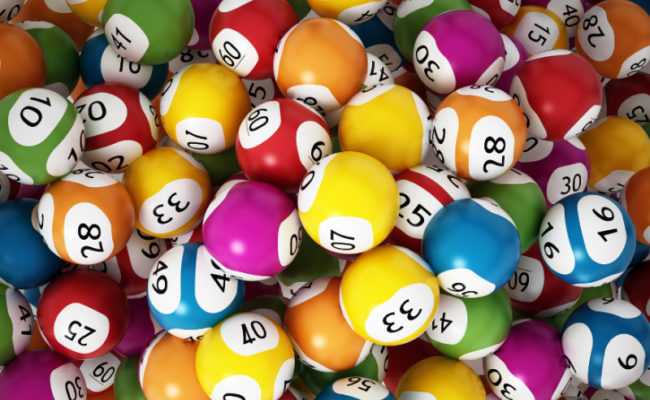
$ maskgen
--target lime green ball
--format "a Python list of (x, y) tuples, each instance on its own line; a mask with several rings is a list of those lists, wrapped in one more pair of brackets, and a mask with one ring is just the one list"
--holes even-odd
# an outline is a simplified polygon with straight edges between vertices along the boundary
[(480, 182), (468, 182), (467, 186), (473, 198), (487, 197), (493, 200), (510, 216), (518, 230), (521, 241), (521, 252), (523, 253), (530, 249), (537, 241), (539, 229), (547, 210), (546, 200), (540, 187), (526, 174), (515, 169), (511, 169), (503, 175), (490, 181)]
[(229, 178), (242, 171), (239, 165), (236, 154), (236, 146), (231, 146), (233, 147), (219, 153), (207, 155), (205, 154), (197, 154), (193, 153), (194, 157), (206, 168), (211, 180), (212, 187), (218, 187)]
[(78, 83), (80, 74), (79, 57), (79, 52), (75, 43), (65, 31), (53, 24), (43, 21), (25, 21), (16, 25), (26, 30), (39, 44), (44, 54), (46, 62), (46, 78), (45, 87), (54, 91), (65, 97), (69, 96), (74, 90)]
[(117, 370), (114, 380), (114, 394), (116, 400), (147, 400), (144, 395), (138, 379), (138, 374), (139, 356), (132, 356), (124, 359)]
[(439, 306), (436, 316), (425, 332), (428, 339), (436, 349), (446, 356), (463, 361), (478, 360), (496, 351), (504, 342), (512, 325), (512, 311), (511, 302), (506, 292), (503, 288), (489, 295), (478, 298), (459, 298), (444, 292), (441, 293)]
[(650, 123), (648, 123), (644, 125), (643, 128), (645, 131), (647, 136), (650, 138)]
[(190, 0), (108, 0), (104, 8), (102, 21), (106, 38), (113, 49), (126, 60), (144, 65), (158, 65), (166, 63), (174, 59), (189, 45), (194, 29), (194, 12)]
[(26, 350), (31, 340), (34, 326), (34, 322), (32, 312), (29, 303), (23, 294), (17, 290), (0, 284), (0, 369), (5, 366), (12, 360)]

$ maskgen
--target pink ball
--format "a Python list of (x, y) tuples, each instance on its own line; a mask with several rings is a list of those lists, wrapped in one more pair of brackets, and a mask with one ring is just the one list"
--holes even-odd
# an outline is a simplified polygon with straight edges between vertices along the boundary
[(188, 46), (189, 49), (196, 50), (210, 50), (212, 49), (209, 37), (209, 28), (212, 17), (215, 11), (222, 0), (191, 0), (194, 12), (195, 20), (193, 35)]
[(128, 299), (130, 311), (129, 321), (126, 333), (121, 341), (114, 349), (115, 352), (128, 357), (135, 356), (139, 356), (156, 334), (164, 329), (155, 321), (150, 312), (148, 302), (146, 297)]
[(528, 54), (523, 45), (518, 40), (511, 36), (503, 33), (500, 34), (504, 42), (505, 50), (506, 54), (503, 72), (495, 87), (502, 90), (507, 93), (510, 93), (510, 87), (513, 79), (520, 66), (528, 59)]

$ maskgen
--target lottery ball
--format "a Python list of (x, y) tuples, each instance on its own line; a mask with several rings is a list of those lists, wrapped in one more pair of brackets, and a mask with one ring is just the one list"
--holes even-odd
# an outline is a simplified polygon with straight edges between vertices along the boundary
[(589, 179), (591, 167), (590, 159), (585, 147), (579, 138), (554, 142), (542, 140), (530, 135), (527, 140), (525, 149), (518, 163), (515, 165), (516, 169), (529, 175), (539, 186), (542, 190), (546, 199), (548, 209), (562, 199), (574, 193), (582, 192), (586, 190)]
[(569, 41), (569, 49), (574, 48), (576, 32), (579, 24), (582, 19), (587, 8), (587, 3), (583, 0), (562, 0), (558, 1), (546, 0), (523, 0), (522, 5), (525, 6), (537, 6), (548, 9), (563, 21)]
[(624, 209), (629, 213), (635, 228), (637, 240), (645, 245), (650, 245), (650, 210), (644, 200), (650, 190), (650, 185), (648, 185), (648, 176), (650, 176), (650, 167), (641, 170), (634, 174), (627, 182), (621, 194), (620, 202)]
[(631, 384), (641, 377), (650, 363), (648, 355), (650, 351), (650, 324), (638, 308), (622, 300), (611, 298), (599, 298), (590, 301), (576, 309), (569, 317), (562, 333), (562, 345), (572, 373), (582, 382), (599, 389), (617, 389)]
[(358, 35), (365, 47), (367, 52), (374, 55), (384, 62), (392, 73), (402, 66), (405, 58), (400, 52), (395, 41), (395, 36), (393, 33), (393, 25), (398, 7), (395, 2), (389, 0), (381, 8), (377, 14), (377, 18), (371, 18), (367, 20), (362, 24), (352, 25), (351, 29)]
[(169, 80), (162, 95), (160, 105), (160, 114), (165, 131), (176, 144), (189, 151), (200, 154), (211, 154), (218, 153), (234, 146), (239, 125), (250, 110), (250, 99), (242, 82), (234, 73), (219, 65), (202, 63), (183, 68)]
[(76, 270), (61, 275), (50, 283), (43, 293), (39, 302), (38, 313), (39, 327), (48, 344), (61, 355), (75, 359), (93, 359), (105, 355), (117, 345), (126, 332), (129, 316), (128, 301), (123, 291), (117, 283), (108, 276), (97, 271), (87, 270)]
[(5, 123), (0, 126), (0, 164), (4, 167), (2, 171), (10, 179), (30, 185), (40, 185), (53, 182), (73, 169), (82, 155), (84, 144), (84, 129), (82, 120), (71, 103), (56, 92), (46, 89), (22, 89), (4, 98), (0, 103), (0, 117)]
[(646, 371), (639, 380), (627, 386), (620, 388), (616, 390), (617, 394), (625, 397), (622, 400), (628, 399), (637, 400), (647, 400), (650, 393), (650, 372)]
[(194, 14), (194, 24), (193, 33), (189, 43), (188, 44), (188, 50), (201, 51), (203, 52), (212, 50), (209, 35), (210, 24), (212, 17), (222, 0), (191, 0)]
[(422, 163), (429, 150), (429, 133), (431, 126), (431, 115), (425, 103), (417, 94), (402, 86), (390, 84), (369, 87), (363, 90), (353, 97), (343, 110), (339, 124), (338, 136), (341, 146), (347, 151), (354, 151), (369, 155), (381, 162), (393, 173), (398, 173), (417, 166)]
[[(423, 259), (428, 262), (440, 282), (440, 287), (452, 295), (466, 297), (481, 297), (489, 295), (504, 286), (513, 274), (519, 261), (521, 250), (521, 243), (516, 227), (508, 214), (494, 203), (483, 199), (461, 199), (448, 204), (433, 217), (425, 229), (422, 244)], [(469, 248), (465, 244), (469, 240), (476, 245)]]
[(600, 194), (590, 193), (576, 193), (560, 201), (548, 211), (539, 229), (539, 243), (544, 261), (554, 274), (567, 283), (581, 287), (596, 287), (612, 281), (622, 274), (628, 266), (634, 254), (636, 243), (634, 227), (631, 219), (626, 211), (616, 202), (610, 198)]
[(110, 352), (98, 358), (83, 360), (77, 360), (73, 361), (80, 370), (86, 383), (88, 395), (93, 397), (103, 392), (107, 393), (112, 392), (116, 372), (121, 362), (124, 357), (113, 352)]
[(0, 172), (0, 203), (16, 198), (20, 190), (21, 185), (17, 182), (9, 179), (4, 173)]
[(275, 80), (285, 97), (300, 101), (315, 109), (322, 114), (339, 109), (344, 105), (360, 90), (365, 79), (367, 68), (367, 57), (361, 40), (350, 28), (338, 21), (326, 18), (314, 18), (302, 22), (290, 29), (278, 44), (273, 66)]
[(423, 333), (434, 317), (439, 305), (439, 290), (438, 281), (427, 264), (416, 254), (404, 248), (389, 245), (379, 247), (356, 258), (344, 272), (340, 292), (340, 305), (346, 319), (354, 331), (360, 336), (376, 344), (391, 346), (405, 343), (415, 339)]
[(132, 201), (126, 189), (115, 179), (109, 175), (89, 169), (77, 169), (62, 179), (50, 185), (39, 202), (37, 220), (40, 233), (52, 252), (70, 263), (82, 265), (101, 263), (114, 256), (126, 245), (133, 232), (135, 215)]
[(72, 11), (75, 15), (85, 22), (98, 28), (102, 28), (102, 14), (107, 0), (84, 0), (80, 1), (76, 0), (65, 0)]
[(436, 349), (446, 356), (463, 361), (478, 360), (483, 358), (499, 349), (508, 336), (512, 323), (512, 309), (510, 301), (506, 291), (502, 289), (480, 299), (460, 298), (441, 292), (439, 307), (436, 315), (426, 331), (426, 337)]
[(561, 397), (569, 385), (571, 378), (571, 373), (564, 358), (562, 342), (558, 331), (550, 325), (544, 322), (535, 320), (525, 320), (514, 325), (502, 346), (493, 354), (486, 357), (483, 362), (487, 384), (494, 394), (500, 394), (499, 398), (506, 399), (515, 395), (530, 399), (543, 399), (556, 400)]
[(511, 300), (513, 308), (524, 314), (540, 318), (546, 318), (558, 315), (568, 310), (575, 305), (583, 292), (583, 288), (570, 285), (559, 278), (544, 264), (539, 246), (535, 243), (528, 251), (522, 254), (517, 268), (505, 288)]
[(267, 79), (273, 77), (273, 61), (277, 45), (290, 28), (298, 23), (298, 19), (294, 10), (285, 0), (253, 0), (249, 1), (225, 0), (217, 8), (210, 24), (209, 38), (215, 55), (219, 63), (241, 77), (254, 80)]
[(630, 270), (630, 271), (626, 276), (622, 286), (621, 298), (638, 308), (646, 318), (650, 320), (650, 308), (648, 304), (650, 301), (650, 296), (644, 288), (648, 280), (649, 272), (650, 274), (649, 262), (645, 261)]
[(386, 4), (387, 0), (346, 0), (334, 2), (326, 0), (307, 0), (308, 4), (315, 13), (322, 17), (335, 19), (347, 25), (357, 25), (370, 19), (378, 13), (382, 8)]
[(591, 173), (588, 184), (589, 188), (602, 193), (608, 194), (619, 193), (633, 174), (640, 170), (650, 166), (650, 144), (644, 130), (630, 119), (617, 116), (610, 116), (598, 120), (590, 130), (579, 138), (585, 146), (591, 161)]
[[(572, 139), (585, 132), (596, 120), (601, 109), (602, 99), (602, 89), (598, 75), (591, 65), (581, 56), (567, 50), (554, 50), (535, 55), (527, 60), (516, 73), (511, 85), (510, 94), (520, 107), (525, 116), (529, 134), (538, 138), (551, 141), (558, 141)], [(555, 87), (564, 89), (560, 91), (548, 90)]]
[(390, 361), (383, 382), (392, 393), (396, 393), (397, 387), (403, 376), (409, 368), (418, 362), (427, 358), (441, 355), (441, 353), (432, 346), (428, 341), (423, 339), (422, 335), (418, 339), (399, 346), (385, 347), (390, 356)]
[(211, 190), (211, 185), (209, 177), (204, 167), (190, 155), (180, 150), (162, 147), (149, 151), (135, 161), (128, 169), (123, 178), (122, 182), (133, 200), (136, 216), (135, 226), (144, 234), (161, 238), (168, 238), (177, 236), (190, 230), (200, 222), (210, 200)]
[(252, 108), (256, 107), (266, 101), (285, 98), (275, 82), (274, 78), (268, 78), (270, 79), (258, 80), (254, 80), (242, 79), (242, 81), (247, 88), (251, 102)]
[(280, 272), (293, 261), (299, 249), (302, 229), (296, 207), (290, 199), (278, 189), (266, 183), (256, 182), (231, 181), (220, 188), (205, 214), (203, 222), (203, 236), (207, 251), (217, 264), (229, 275), (242, 279), (255, 281), (269, 278)]
[(304, 175), (318, 162), (332, 153), (332, 141), (326, 124), (322, 117), (311, 109), (294, 100), (286, 99), (279, 99), (266, 102), (255, 108), (245, 117), (240, 125), (236, 143), (237, 159), (242, 170), (249, 179), (270, 184), (287, 193), (297, 193)]
[(586, 12), (578, 25), (576, 47), (579, 54), (585, 57), (602, 77), (609, 79), (620, 79), (631, 76), (640, 71), (647, 63), (650, 58), (650, 16), (639, 6), (632, 2), (608, 1), (596, 5)]
[(501, 33), (501, 38), (503, 39), (505, 50), (505, 61), (502, 74), (497, 82), (494, 86), (499, 89), (507, 93), (510, 92), (511, 85), (516, 73), (528, 58), (528, 54), (522, 44), (512, 36)]
[(0, 13), (0, 22), (10, 22), (14, 18), (15, 18), (23, 6), (24, 6), (25, 0), (3, 0), (0, 4), (3, 10)]
[(84, 124), (86, 141), (82, 161), (93, 168), (108, 173), (121, 173), (138, 158), (156, 146), (159, 132), (158, 127), (158, 115), (154, 107), (144, 94), (128, 85), (120, 83), (105, 83), (96, 85), (82, 93), (73, 104), (81, 115)]
[(125, 335), (114, 349), (114, 351), (128, 357), (139, 356), (157, 334), (163, 329), (150, 312), (147, 297), (131, 298), (128, 301), (130, 311), (128, 325)]
[(468, 86), (460, 89), (445, 98), (438, 108), (433, 120), (433, 126), (430, 136), (430, 141), (433, 151), (445, 167), (460, 178), (478, 181), (490, 180), (498, 177), (513, 167), (523, 152), (526, 139), (526, 121), (516, 102), (508, 95), (500, 90), (489, 86)]
[(427, 358), (413, 365), (405, 374), (397, 387), (396, 396), (398, 400), (407, 400), (413, 398), (434, 398), (438, 400), (482, 400), (486, 398), (484, 387), (478, 375), (468, 366), (462, 362), (439, 356)]
[(161, 92), (167, 79), (169, 64), (165, 63), (160, 65), (150, 66), (128, 61), (115, 52), (104, 35), (102, 30), (98, 28), (87, 40), (82, 48), (79, 61), (81, 77), (85, 86), (91, 88), (96, 85), (107, 82), (114, 82), (126, 84), (141, 91), (150, 100), (156, 98)]
[(319, 393), (316, 399), (321, 400), (347, 400), (351, 399), (366, 400), (395, 400), (395, 396), (384, 386), (380, 383), (376, 381), (362, 377), (353, 376), (337, 380)]
[(511, 24), (501, 32), (512, 36), (522, 44), (530, 56), (546, 51), (556, 49), (568, 49), (568, 43), (567, 32), (563, 21), (553, 11), (537, 6), (530, 5), (521, 7)]
[(520, 8), (520, 2), (515, 0), (511, 1), (510, 0), (499, 2), (492, 0), (471, 0), (470, 4), (473, 10), (487, 18), (499, 30), (503, 29), (511, 23), (517, 14)]
[(264, 316), (270, 319), (278, 325), (284, 328), (284, 323), (283, 323), (289, 301), (286, 297), (275, 295), (262, 295), (248, 301), (243, 304), (242, 311), (244, 311), (259, 314)]
[[(226, 319), (207, 332), (199, 344), (196, 354), (196, 370), (201, 387), (212, 398), (221, 398), (228, 394), (233, 397), (267, 400), (277, 400), (283, 394), (293, 375), (295, 363), (293, 349), (289, 338), (282, 328), (264, 316), (252, 313), (238, 313)], [(224, 362), (214, 363), (215, 356)]]
[(298, 195), (298, 209), (301, 223), (308, 234), (321, 246), (327, 250), (342, 254), (357, 254), (369, 250), (383, 242), (389, 235), (396, 223), (399, 209), (399, 193), (396, 183), (388, 169), (377, 160), (365, 154), (347, 151), (328, 156), (312, 167), (303, 180)]
[(384, 62), (376, 56), (370, 53), (367, 53), (368, 63), (367, 74), (362, 89), (368, 88), (372, 86), (383, 84), (384, 85), (391, 85), (396, 84), (390, 70)]
[(647, 114), (650, 114), (650, 74), (642, 71), (624, 79), (615, 79), (608, 82), (604, 88), (604, 95), (605, 101), (603, 109), (606, 115), (616, 115), (630, 119), (642, 126), (650, 121)]
[(0, 26), (0, 58), (2, 61), (2, 68), (0, 71), (0, 100), (13, 93), (19, 90), (34, 87), (44, 87), (46, 80), (46, 62), (44, 54), (38, 42), (28, 33), (23, 29), (5, 23)]
[(31, 400), (35, 399), (44, 400), (83, 399), (87, 398), (86, 384), (79, 368), (65, 357), (49, 350), (38, 350), (23, 353), (4, 369), (0, 375), (0, 391), (3, 395), (15, 400)]
[(310, 282), (297, 291), (289, 303), (284, 318), (284, 322), (287, 333), (300, 360), (307, 366), (318, 371), (327, 372), (339, 372), (347, 370), (360, 364), (369, 354), (372, 343), (357, 335), (348, 324), (343, 316), (339, 302), (339, 290), (341, 286), (341, 277), (323, 277)]
[(389, 237), (389, 242), (396, 245), (405, 247), (416, 253), (421, 253), (423, 235), (426, 227), (432, 218), (446, 205), (456, 200), (469, 198), (470, 194), (463, 181), (444, 169), (435, 165), (420, 165), (395, 176), (400, 198), (400, 209), (397, 222)]
[(192, 37), (194, 25), (194, 12), (190, 0), (142, 0), (135, 3), (129, 0), (108, 0), (102, 14), (102, 21), (104, 28), (104, 33), (112, 48), (122, 57), (129, 61), (146, 65), (157, 65), (169, 62), (188, 46)]
[[(413, 52), (413, 60), (416, 72), (421, 81), (428, 89), (441, 98), (460, 88), (472, 85), (485, 85), (494, 86), (502, 73), (505, 61), (505, 47), (498, 30), (482, 16), (472, 11), (464, 10), (457, 10), (452, 12), (444, 13), (436, 17), (426, 24), (416, 39)], [(467, 51), (458, 52), (459, 47)]]
[(34, 324), (34, 320), (29, 303), (23, 294), (17, 290), (0, 284), (0, 321), (2, 321), (3, 330), (0, 336), (0, 366), (4, 367), (12, 360), (26, 350), (32, 337)]
[(138, 366), (139, 368), (139, 354), (138, 356), (128, 357), (123, 360), (115, 373), (113, 394), (115, 399), (126, 400), (144, 400), (145, 398), (141, 387), (139, 381)]
[(185, 67), (199, 63), (211, 63), (216, 64), (217, 62), (214, 54), (211, 49), (207, 50), (194, 50), (187, 48), (171, 61), (169, 63), (169, 73), (168, 77), (171, 78), (176, 73)]
[(65, 262), (50, 251), (48, 247), (43, 241), (32, 221), (32, 213), (39, 203), (34, 199), (15, 199), (0, 204), (0, 225), (12, 228), (0, 230), (0, 281), (18, 289), (36, 288), (48, 282), (56, 276), (64, 266)]

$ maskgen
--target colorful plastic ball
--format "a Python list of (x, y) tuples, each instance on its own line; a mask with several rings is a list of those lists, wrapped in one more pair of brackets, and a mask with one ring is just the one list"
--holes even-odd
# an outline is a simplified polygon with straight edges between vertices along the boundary
[(521, 7), (517, 15), (509, 26), (502, 30), (502, 32), (512, 36), (522, 44), (530, 56), (546, 51), (556, 49), (568, 49), (568, 43), (567, 32), (563, 21), (552, 11), (542, 7), (529, 5)]
[(212, 154), (220, 152), (234, 146), (239, 125), (250, 110), (250, 99), (242, 82), (234, 73), (219, 65), (202, 63), (183, 68), (169, 80), (161, 97), (160, 111), (163, 127), (172, 140), (186, 150), (201, 154)]
[(388, 0), (346, 0), (334, 2), (326, 0), (307, 0), (307, 2), (314, 12), (321, 17), (336, 19), (341, 22), (347, 25), (357, 25), (369, 20), (377, 14), (385, 5)]
[(51, 282), (44, 291), (39, 302), (38, 319), (43, 336), (51, 347), (60, 354), (73, 359), (93, 359), (107, 354), (120, 342), (126, 331), (129, 318), (129, 311), (127, 298), (120, 286), (110, 277), (97, 271), (87, 270), (77, 270), (61, 275)]
[(499, 89), (509, 94), (510, 92), (511, 85), (516, 73), (528, 58), (528, 54), (522, 44), (512, 36), (501, 33), (501, 38), (503, 39), (505, 50), (505, 61), (502, 74), (497, 82), (494, 86)]
[(188, 50), (191, 49), (197, 51), (211, 51), (211, 43), (209, 35), (209, 32), (211, 20), (218, 6), (223, 0), (191, 0), (194, 14), (194, 25), (192, 37), (188, 45)]
[(400, 209), (397, 222), (389, 237), (389, 242), (396, 245), (405, 247), (416, 253), (421, 254), (424, 231), (431, 219), (445, 206), (453, 201), (470, 197), (470, 193), (462, 180), (442, 168), (435, 165), (421, 165), (396, 175), (395, 179), (400, 193)]
[(417, 166), (422, 163), (429, 149), (428, 143), (431, 126), (431, 115), (425, 103), (417, 94), (402, 86), (391, 84), (371, 86), (361, 91), (350, 100), (344, 109), (341, 116), (338, 133), (341, 146), (347, 151), (354, 151), (369, 155), (380, 161), (393, 173), (398, 173)]
[(2, 68), (0, 71), (0, 100), (13, 93), (19, 90), (34, 87), (44, 87), (46, 80), (46, 62), (44, 54), (39, 44), (34, 37), (21, 28), (4, 23), (0, 27), (0, 60), (2, 60)]
[(575, 37), (578, 26), (581, 21), (588, 6), (584, 0), (562, 0), (558, 1), (546, 0), (523, 0), (522, 6), (537, 6), (548, 9), (564, 22), (565, 27), (569, 41), (569, 49), (574, 48), (575, 41)]
[(122, 180), (134, 203), (136, 215), (135, 225), (144, 234), (161, 238), (168, 238), (177, 236), (190, 230), (200, 222), (209, 203), (211, 194), (211, 185), (209, 177), (204, 167), (190, 155), (180, 150), (162, 147), (151, 150), (139, 158), (129, 167)]
[(383, 384), (393, 393), (396, 393), (397, 387), (403, 376), (409, 368), (418, 362), (427, 358), (441, 355), (441, 353), (437, 350), (426, 340), (426, 336), (420, 336), (419, 339), (397, 346), (386, 347), (387, 353), (390, 357), (387, 367), (386, 375), (383, 380)]
[(649, 263), (650, 262), (646, 261), (632, 268), (626, 276), (622, 286), (621, 298), (638, 308), (646, 318), (650, 320), (650, 308), (648, 305), (650, 301), (650, 296), (645, 289), (649, 278), (648, 277), (650, 272)]
[(624, 79), (615, 79), (608, 82), (604, 88), (604, 97), (605, 99), (604, 108), (606, 115), (616, 115), (629, 118), (641, 126), (650, 122), (649, 114), (650, 116), (650, 74), (642, 71)]
[(295, 12), (285, 0), (259, 0), (243, 1), (225, 0), (217, 8), (210, 24), (209, 38), (215, 55), (219, 63), (241, 77), (256, 80), (267, 79), (273, 77), (273, 63), (276, 47), (287, 31), (299, 22)]
[(645, 201), (650, 190), (650, 186), (648, 181), (650, 174), (650, 167), (637, 171), (627, 182), (621, 194), (620, 202), (624, 209), (629, 213), (635, 228), (637, 240), (646, 246), (650, 244), (650, 209)]
[(633, 174), (644, 168), (650, 166), (650, 144), (644, 130), (640, 126), (629, 119), (617, 116), (600, 118), (580, 139), (586, 148), (591, 162), (591, 173), (588, 184), (589, 188), (602, 193), (609, 194), (619, 193)]
[(413, 365), (404, 375), (397, 388), (396, 395), (397, 400), (407, 400), (415, 398), (434, 398), (438, 400), (482, 400), (486, 398), (484, 387), (478, 375), (468, 366), (459, 361), (440, 356), (427, 358)]
[(87, 398), (86, 384), (79, 368), (63, 356), (49, 350), (38, 350), (23, 353), (4, 369), (0, 375), (0, 393), (13, 400), (32, 400), (36, 399), (43, 400), (81, 400)]
[(16, 198), (20, 190), (20, 185), (19, 183), (8, 178), (4, 173), (0, 172), (0, 203), (2, 203), (12, 199)]
[(650, 373), (647, 369), (639, 380), (629, 385), (622, 388), (617, 389), (618, 394), (623, 396), (626, 398), (621, 400), (629, 399), (634, 400), (647, 400), (650, 395)]
[(516, 102), (508, 95), (500, 90), (489, 86), (469, 86), (460, 89), (445, 98), (438, 108), (433, 120), (433, 126), (430, 136), (430, 143), (434, 152), (445, 167), (460, 178), (479, 181), (484, 181), (496, 178), (508, 171), (518, 160), (523, 152), (526, 139), (526, 121)]
[(138, 356), (126, 357), (121, 363), (115, 374), (113, 390), (115, 400), (146, 400), (139, 382), (138, 370), (139, 364), (139, 354)]
[(161, 93), (166, 81), (169, 67), (167, 63), (154, 66), (148, 66), (126, 60), (116, 53), (109, 44), (101, 29), (97, 29), (88, 39), (84, 45), (80, 55), (80, 72), (84, 85), (89, 88), (105, 82), (114, 82), (126, 84), (141, 91), (149, 100), (153, 100)]
[(169, 78), (185, 67), (199, 63), (209, 63), (216, 64), (217, 62), (214, 54), (211, 49), (205, 50), (194, 50), (187, 48), (175, 58), (169, 62)]
[(176, 237), (169, 239), (169, 242), (171, 242), (171, 247), (176, 247), (183, 244), (190, 243), (203, 243), (202, 224), (201, 222), (196, 228)]
[(610, 79), (620, 79), (631, 76), (641, 70), (650, 58), (650, 16), (639, 6), (633, 2), (607, 1), (596, 5), (586, 12), (578, 27), (576, 35), (576, 48), (579, 54), (585, 57), (602, 77)]
[(0, 4), (2, 11), (0, 11), (0, 22), (10, 22), (14, 18), (15, 18), (20, 11), (22, 6), (24, 6), (25, 0), (3, 0)]
[(190, 0), (142, 0), (135, 2), (128, 0), (108, 0), (102, 14), (102, 21), (104, 28), (104, 33), (112, 48), (122, 57), (129, 61), (146, 65), (159, 65), (169, 62), (188, 46), (192, 37), (194, 25), (194, 12)]
[(499, 30), (506, 28), (513, 20), (517, 14), (520, 8), (520, 2), (515, 0), (511, 1), (509, 0), (505, 1), (485, 0), (471, 0), (470, 4), (473, 10), (487, 18)]
[[(433, 217), (425, 229), (422, 245), (423, 259), (428, 262), (440, 282), (440, 287), (452, 295), (466, 297), (483, 297), (495, 292), (506, 284), (515, 270), (520, 259), (521, 243), (515, 224), (505, 211), (495, 204), (485, 199), (461, 199), (448, 204)], [(471, 242), (473, 246), (466, 246)]]
[(505, 400), (512, 397), (532, 399), (543, 399), (556, 400), (561, 397), (571, 381), (571, 372), (567, 367), (567, 362), (564, 358), (562, 343), (560, 335), (557, 330), (547, 323), (535, 320), (525, 320), (514, 325), (502, 346), (493, 354), (486, 357), (483, 361), (486, 379), (490, 389), (501, 399)]
[[(232, 397), (266, 400), (277, 400), (283, 394), (290, 382), (293, 375), (295, 363), (293, 349), (289, 338), (282, 328), (264, 316), (252, 313), (241, 313), (230, 317), (207, 332), (199, 344), (196, 355), (196, 370), (201, 387), (212, 398), (221, 398), (228, 394)], [(215, 364), (215, 357), (223, 361)]]
[(294, 100), (286, 99), (280, 99), (266, 102), (255, 108), (244, 118), (239, 128), (236, 145), (238, 162), (246, 176), (251, 180), (264, 182), (272, 185), (287, 193), (297, 193), (303, 178), (313, 165), (332, 153), (332, 142), (325, 121), (311, 109)]
[(544, 264), (539, 246), (535, 243), (528, 251), (522, 254), (517, 268), (505, 288), (512, 302), (512, 307), (524, 314), (540, 318), (546, 318), (558, 315), (568, 310), (575, 305), (583, 292), (583, 288), (570, 285), (559, 278)]
[(320, 392), (316, 398), (319, 400), (347, 400), (351, 399), (366, 400), (395, 400), (395, 396), (384, 386), (380, 383), (376, 381), (362, 377), (352, 376), (338, 380)]
[(582, 382), (599, 389), (617, 389), (631, 384), (641, 377), (650, 363), (650, 323), (636, 307), (622, 300), (611, 298), (599, 298), (582, 305), (569, 316), (562, 334), (562, 345), (572, 373)]
[(134, 298), (128, 300), (130, 312), (128, 326), (125, 335), (114, 349), (114, 351), (128, 357), (139, 356), (154, 337), (163, 329), (150, 312), (147, 297), (140, 297)]
[(86, 23), (102, 29), (102, 14), (107, 0), (65, 0), (68, 5), (74, 14)]
[[(494, 86), (502, 73), (505, 61), (505, 47), (498, 30), (482, 16), (475, 12), (464, 10), (457, 10), (452, 12), (444, 13), (436, 17), (426, 24), (416, 39), (413, 52), (413, 62), (418, 76), (424, 85), (436, 95), (442, 98), (448, 95), (457, 89), (472, 85), (485, 85)], [(460, 53), (457, 49), (464, 49)]]
[(293, 261), (299, 249), (302, 230), (296, 207), (290, 199), (278, 189), (266, 183), (256, 182), (231, 181), (220, 188), (205, 214), (203, 225), (203, 237), (209, 256), (228, 274), (244, 280), (262, 280), (277, 274)]
[(73, 361), (79, 368), (86, 383), (87, 390), (89, 397), (94, 397), (103, 392), (107, 393), (113, 391), (113, 386), (116, 372), (121, 362), (124, 357), (113, 352), (110, 352), (98, 358), (83, 360), (77, 360)]
[[(511, 85), (510, 93), (525, 114), (529, 134), (538, 138), (551, 141), (558, 141), (572, 139), (584, 133), (597, 119), (601, 109), (602, 99), (602, 90), (598, 75), (591, 65), (583, 57), (567, 50), (555, 50), (537, 54), (528, 59), (518, 70)], [(559, 90), (550, 90), (550, 88), (562, 88)]]
[(290, 29), (278, 44), (273, 66), (275, 80), (285, 97), (297, 100), (315, 109), (322, 114), (339, 109), (349, 101), (360, 89), (365, 79), (367, 68), (367, 57), (361, 40), (350, 28), (338, 21), (326, 18), (314, 18), (302, 22)]
[(256, 107), (266, 101), (283, 98), (284, 97), (273, 77), (268, 79), (260, 80), (254, 80), (242, 79), (242, 81), (248, 90), (249, 95), (252, 107)]
[(270, 319), (278, 325), (284, 328), (284, 323), (283, 323), (289, 301), (286, 297), (275, 295), (263, 295), (247, 301), (244, 304), (241, 311), (254, 313), (262, 315)]
[(34, 326), (34, 318), (29, 303), (23, 294), (17, 290), (0, 284), (0, 322), (3, 327), (2, 333), (0, 333), (0, 367), (4, 367), (12, 360), (26, 350), (31, 340)]
[(362, 88), (365, 89), (377, 85), (391, 85), (396, 84), (390, 70), (384, 62), (376, 56), (370, 53), (367, 53), (368, 63), (367, 75)]
[(444, 293), (440, 294), (440, 302), (437, 313), (432, 322), (426, 331), (427, 338), (436, 349), (446, 356), (463, 361), (479, 360), (498, 350), (505, 341), (512, 324), (512, 309), (510, 300), (505, 290), (502, 289), (480, 299), (460, 298)]

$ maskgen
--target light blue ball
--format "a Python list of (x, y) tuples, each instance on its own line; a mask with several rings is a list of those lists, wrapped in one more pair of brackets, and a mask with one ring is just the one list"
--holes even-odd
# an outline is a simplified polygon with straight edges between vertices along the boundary
[(350, 27), (359, 37), (364, 45), (366, 51), (380, 58), (392, 72), (396, 70), (403, 64), (406, 59), (400, 52), (395, 41), (393, 30), (393, 23), (397, 10), (397, 6), (390, 2), (387, 2), (378, 13), (377, 15), (365, 22)]
[(396, 400), (393, 394), (384, 386), (380, 383), (376, 381), (362, 377), (356, 377), (355, 376), (340, 379), (331, 384), (321, 391), (316, 398), (316, 400)]

